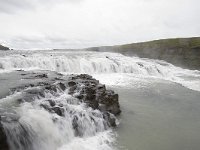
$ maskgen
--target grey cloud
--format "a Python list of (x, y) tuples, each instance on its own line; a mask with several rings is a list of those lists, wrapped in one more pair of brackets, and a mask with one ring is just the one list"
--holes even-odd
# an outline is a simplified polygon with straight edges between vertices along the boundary
[[(74, 48), (78, 48), (81, 46), (85, 47), (89, 47), (92, 46), (91, 43), (96, 44), (98, 44), (94, 42), (86, 39), (70, 39), (70, 38), (46, 36), (42, 37), (32, 37), (20, 36), (12, 38), (7, 42), (10, 43), (15, 43), (10, 47), (15, 49), (49, 49), (53, 48), (55, 49)], [(32, 47), (30, 48), (30, 45), (32, 45)]]
[[(12, 48), (20, 49), (37, 48), (80, 48), (93, 46), (110, 45), (115, 45), (142, 41), (173, 37), (179, 37), (200, 36), (200, 14), (198, 13), (200, 8), (200, 0), (0, 0), (0, 12), (11, 10), (15, 15), (8, 15), (0, 14), (0, 40)], [(15, 13), (23, 9), (24, 13)], [(36, 11), (25, 11), (28, 10), (33, 10), (36, 9)]]
[(75, 3), (83, 1), (84, 0), (0, 0), (0, 13), (8, 13), (10, 14), (15, 13), (19, 11), (28, 10), (33, 10), (38, 8), (39, 7), (54, 7), (56, 3), (57, 4), (58, 4), (66, 2)]
[(26, 0), (0, 0), (0, 12), (7, 13), (11, 13), (21, 10), (31, 9), (34, 8), (34, 3), (30, 1)]

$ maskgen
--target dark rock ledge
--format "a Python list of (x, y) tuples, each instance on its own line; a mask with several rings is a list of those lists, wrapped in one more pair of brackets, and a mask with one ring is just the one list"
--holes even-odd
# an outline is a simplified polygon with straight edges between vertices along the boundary
[(9, 49), (9, 48), (2, 45), (0, 45), (0, 50), (6, 51), (11, 49)]
[[(55, 95), (58, 90), (62, 91), (66, 91), (80, 102), (84, 102), (89, 107), (100, 110), (103, 114), (105, 120), (109, 126), (114, 127), (116, 126), (116, 120), (112, 116), (112, 115), (116, 116), (120, 114), (121, 110), (120, 109), (118, 98), (118, 94), (114, 93), (114, 91), (106, 89), (105, 85), (99, 83), (99, 81), (86, 74), (64, 76), (60, 74), (53, 72), (47, 72), (43, 73), (39, 72), (27, 72), (19, 70), (14, 76), (18, 81), (21, 77), (20, 84), (14, 85), (17, 87), (9, 87), (10, 95), (17, 91), (25, 91), (23, 97), (19, 98), (16, 100), (19, 104), (25, 102), (33, 102), (35, 97), (44, 97), (44, 92), (49, 91)], [(1, 123), (5, 122), (8, 123), (13, 121), (17, 121), (17, 117), (9, 116), (5, 116), (2, 108), (0, 108), (0, 150), (9, 150), (8, 146), (5, 133)], [(60, 116), (64, 116), (63, 110), (64, 108), (55, 104), (54, 100), (48, 100), (49, 104), (40, 104), (43, 108), (50, 112), (55, 113)], [(77, 128), (76, 117), (75, 117), (72, 125), (75, 131)], [(41, 87), (39, 88), (30, 88), (28, 87)], [(8, 76), (8, 83), (10, 80)]]

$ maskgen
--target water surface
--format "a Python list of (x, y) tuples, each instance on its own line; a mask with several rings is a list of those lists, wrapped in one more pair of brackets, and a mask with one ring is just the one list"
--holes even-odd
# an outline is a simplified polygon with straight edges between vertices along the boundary
[(200, 93), (186, 88), (174, 83), (170, 83), (165, 81), (166, 82), (157, 82), (145, 87), (139, 88), (126, 89), (120, 88), (114, 88), (115, 91), (119, 93), (120, 97), (120, 101), (122, 112), (120, 119), (120, 123), (119, 128), (116, 129), (118, 133), (118, 141), (120, 146), (122, 150), (128, 149), (129, 150), (199, 150), (200, 148)]
[[(19, 108), (22, 119), (25, 117), (25, 123), (32, 125), (29, 118), (34, 117), (35, 126), (33, 127), (34, 131), (47, 140), (43, 142), (36, 140), (40, 144), (33, 150), (50, 150), (48, 148), (60, 150), (151, 150), (200, 150), (200, 71), (195, 70), (183, 69), (163, 61), (136, 57), (130, 57), (115, 53), (101, 52), (73, 51), (9, 51), (7, 52), (0, 52), (0, 81), (6, 85), (0, 90), (0, 100), (6, 100), (5, 95), (8, 94), (8, 87), (13, 84), (19, 84), (14, 82), (12, 72), (19, 70), (36, 70), (45, 71), (43, 70), (53, 71), (65, 74), (77, 74), (84, 73), (89, 74), (119, 94), (119, 99), (122, 111), (119, 117), (119, 126), (115, 129), (103, 130), (94, 134), (84, 137), (77, 137), (72, 134), (73, 129), (68, 127), (67, 123), (55, 125), (50, 118), (52, 115), (40, 110), (37, 103), (31, 107), (25, 104)], [(68, 99), (68, 95), (62, 93), (58, 93), (58, 97), (50, 97), (62, 103), (63, 98)], [(71, 109), (78, 107), (76, 111), (83, 111), (86, 116), (95, 110), (86, 111), (84, 107), (74, 105)], [(45, 120), (51, 122), (50, 128), (45, 128)], [(61, 122), (69, 122), (70, 117), (61, 118)], [(4, 78), (10, 78), (8, 83), (4, 82)], [(89, 130), (91, 127), (84, 123), (83, 125)], [(7, 97), (10, 101), (16, 96)], [(99, 128), (99, 126), (94, 126), (94, 129)], [(19, 83), (25, 82), (19, 79)], [(47, 115), (39, 115), (44, 113)], [(65, 135), (60, 134), (65, 132)]]

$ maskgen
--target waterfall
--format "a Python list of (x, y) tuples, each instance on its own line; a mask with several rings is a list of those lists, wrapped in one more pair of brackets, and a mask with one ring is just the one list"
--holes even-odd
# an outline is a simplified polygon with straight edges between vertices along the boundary
[[(72, 96), (68, 94), (68, 89), (63, 91), (58, 88), (52, 93), (53, 92), (46, 89), (43, 96), (35, 96), (31, 102), (27, 102), (19, 103), (19, 99), (23, 98), (26, 93), (30, 92), (30, 90), (40, 89), (40, 87), (27, 87), (26, 89), (20, 90), (15, 91), (10, 95), (0, 100), (1, 116), (2, 124), (7, 137), (11, 150), (79, 150), (113, 150), (112, 145), (114, 140), (114, 136), (107, 123), (104, 118), (103, 113), (98, 110), (94, 110), (78, 100)], [(54, 105), (54, 108), (60, 108), (56, 111), (63, 114), (61, 118), (57, 113), (53, 113), (45, 108), (51, 106), (49, 105)], [(63, 110), (60, 112), (58, 111)]]
[[(40, 86), (37, 87), (29, 85), (30, 86), (12, 91), (10, 95), (4, 98), (0, 99), (0, 119), (8, 141), (11, 150), (114, 150), (116, 146), (114, 146), (116, 136), (105, 118), (103, 112), (86, 106), (86, 104), (68, 93), (69, 89), (61, 90), (58, 87), (54, 92), (47, 90), (31, 99), (27, 99), (23, 102), (23, 97), (32, 90), (40, 90)], [(72, 51), (14, 51), (0, 54), (0, 73), (14, 72), (17, 70), (39, 70), (43, 72), (47, 70), (53, 71), (65, 74), (77, 74), (84, 73), (89, 74), (97, 78), (100, 82), (110, 86), (128, 86), (133, 87), (135, 83), (147, 78), (150, 83), (149, 79), (160, 80), (165, 80), (177, 83), (190, 89), (200, 91), (200, 71), (184, 69), (163, 61), (136, 57), (130, 57), (115, 53), (102, 52)], [(54, 110), (53, 111), (48, 108), (53, 105)], [(26, 79), (25, 77), (21, 82)]]
[(165, 62), (160, 63), (154, 62), (149, 62), (148, 60), (144, 60), (134, 57), (127, 57), (119, 54), (111, 53), (95, 53), (87, 52), (89, 53), (82, 52), (78, 53), (71, 53), (60, 53), (59, 54), (49, 53), (38, 54), (36, 53), (30, 54), (24, 55), (26, 54), (20, 55), (11, 55), (1, 58), (0, 59), (0, 68), (4, 70), (25, 69), (39, 69), (50, 70), (59, 72), (74, 73), (87, 73), (91, 74), (98, 73), (130, 73), (148, 75), (163, 76), (167, 76), (169, 73), (169, 69), (166, 68), (173, 66)]
[[(99, 53), (100, 52), (74, 51), (62, 51), (24, 52), (18, 52), (7, 55), (0, 57), (0, 72), (12, 71), (17, 69), (30, 70), (36, 69), (41, 70), (48, 70), (60, 72), (65, 73), (85, 73), (93, 75), (106, 74), (108, 75), (113, 74), (121, 74), (126, 75), (131, 74), (138, 77), (153, 77), (161, 79), (167, 80), (178, 83), (184, 86), (194, 90), (200, 90), (200, 79), (200, 71), (190, 70), (180, 68), (173, 65), (169, 63), (159, 60), (155, 60), (135, 57), (131, 57), (125, 56), (121, 54), (105, 52)], [(196, 87), (193, 83), (195, 83)], [(189, 78), (189, 80), (186, 79)]]

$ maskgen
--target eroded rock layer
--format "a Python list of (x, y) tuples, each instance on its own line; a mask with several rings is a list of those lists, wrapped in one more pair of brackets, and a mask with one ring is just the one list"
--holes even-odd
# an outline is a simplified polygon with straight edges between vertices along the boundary
[[(4, 81), (2, 78), (2, 84), (5, 88), (9, 89), (8, 96), (4, 96), (0, 101), (0, 149), (3, 150), (18, 148), (21, 149), (32, 149), (32, 138), (38, 135), (34, 132), (30, 131), (30, 127), (20, 121), (21, 115), (16, 111), (25, 104), (29, 104), (35, 108), (39, 110), (47, 111), (48, 113), (53, 114), (52, 117), (53, 122), (58, 122), (57, 116), (61, 118), (67, 117), (71, 118), (71, 125), (74, 131), (75, 136), (84, 136), (85, 132), (83, 123), (87, 122), (87, 123), (95, 126), (95, 132), (98, 132), (100, 124), (103, 123), (103, 129), (116, 126), (116, 120), (115, 116), (120, 114), (120, 109), (118, 99), (118, 94), (114, 93), (114, 91), (106, 89), (105, 85), (99, 83), (99, 81), (86, 74), (76, 75), (70, 75), (66, 76), (53, 72), (27, 72), (20, 70), (10, 77), (4, 76)], [(82, 105), (82, 107), (85, 107), (84, 111), (80, 111), (73, 108), (75, 105), (77, 108), (77, 105)], [(6, 84), (6, 77), (8, 82), (13, 82), (13, 84)], [(12, 136), (13, 132), (17, 138), (14, 139)], [(90, 112), (86, 115), (85, 111)], [(10, 108), (9, 103), (12, 103)], [(11, 77), (14, 80), (10, 80)], [(69, 95), (64, 97), (63, 95)], [(73, 107), (69, 106), (73, 104)]]

